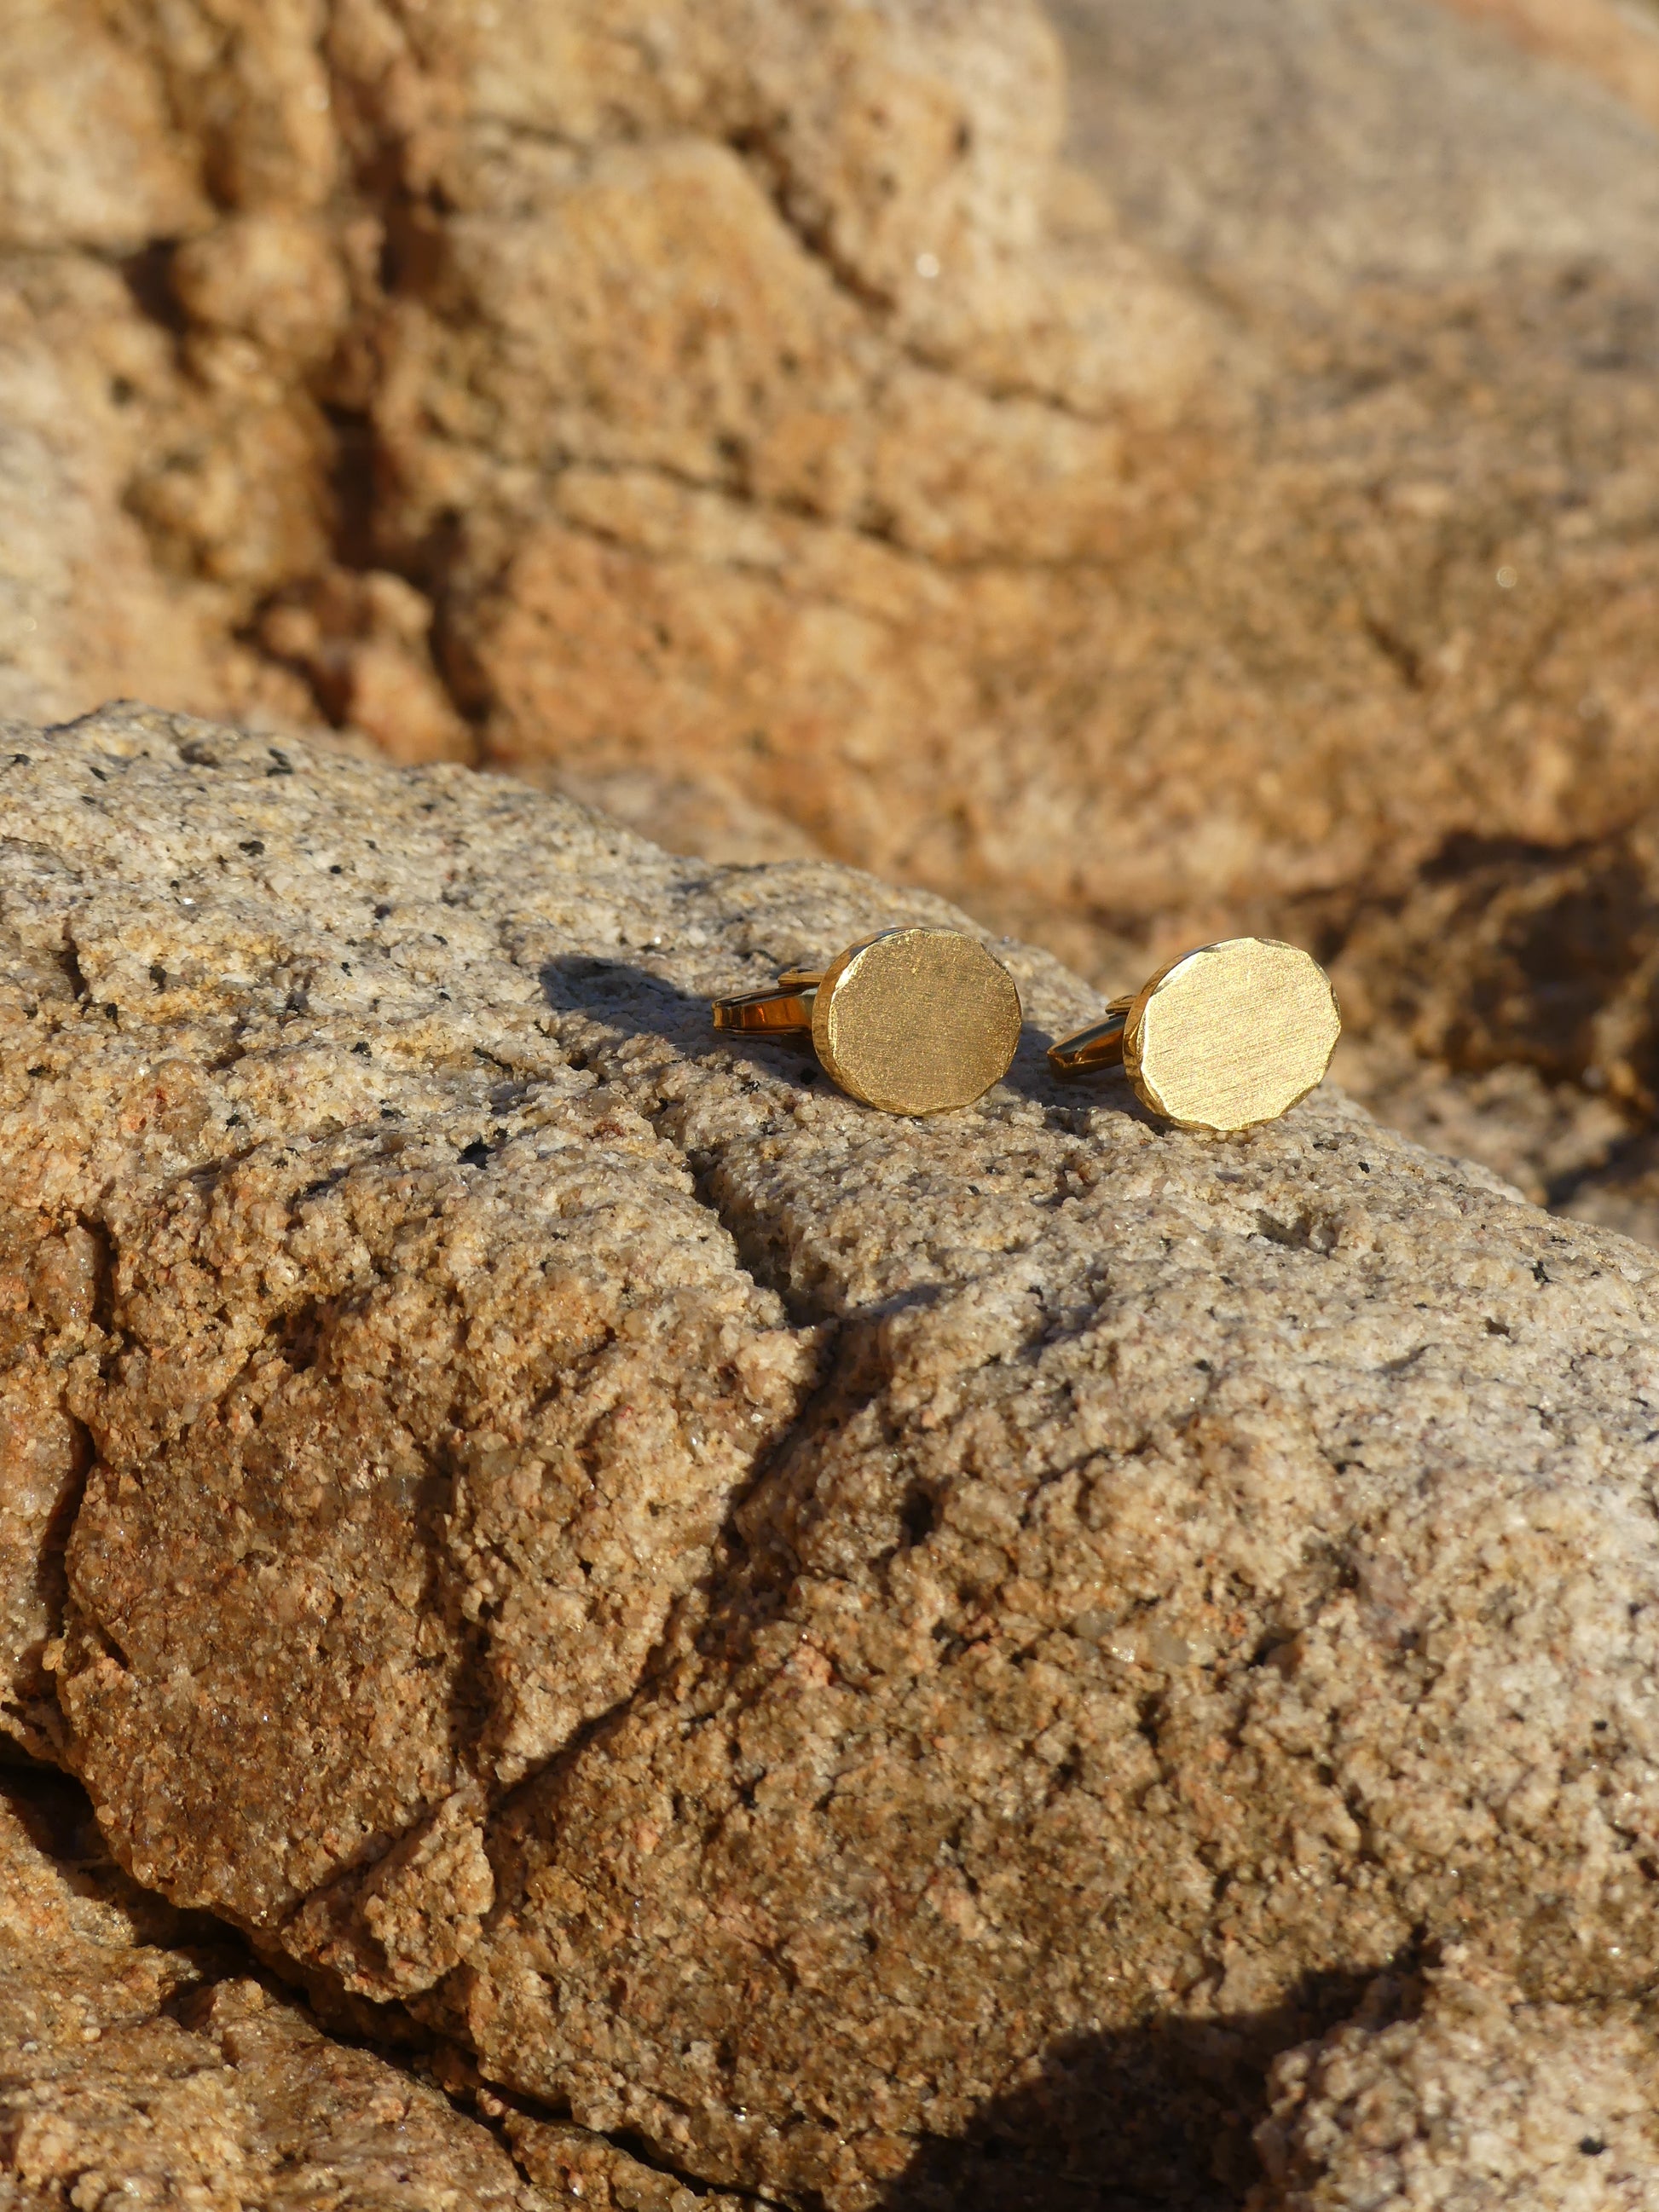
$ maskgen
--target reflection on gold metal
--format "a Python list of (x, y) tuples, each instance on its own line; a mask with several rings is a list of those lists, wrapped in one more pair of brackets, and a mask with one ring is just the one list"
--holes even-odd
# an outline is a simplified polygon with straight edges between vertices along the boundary
[(715, 1000), (713, 1010), (715, 1028), (768, 1036), (809, 1032), (819, 1060), (834, 1080), (854, 1098), (886, 1111), (911, 1115), (933, 1115), (972, 1104), (1006, 1073), (1018, 1045), (1023, 1016), (1018, 990), (1009, 974), (973, 937), (934, 927), (896, 927), (880, 932), (848, 947), (820, 974), (797, 969), (786, 972), (775, 988)]
[(1241, 938), (1200, 948), (1158, 971), (1136, 994), (1112, 1001), (1103, 1020), (1051, 1046), (1048, 1055), (1056, 1073), (1067, 1079), (1121, 1063), (1144, 1104), (1182, 1126), (1231, 1133), (1279, 1116), (1317, 1085), (1327, 1070), (1341, 1025), (1330, 979), (1307, 953), (1277, 941)]

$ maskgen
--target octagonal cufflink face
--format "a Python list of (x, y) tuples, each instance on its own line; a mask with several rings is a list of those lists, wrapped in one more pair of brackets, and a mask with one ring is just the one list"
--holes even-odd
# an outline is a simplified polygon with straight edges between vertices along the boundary
[(1148, 1109), (1183, 1127), (1233, 1134), (1281, 1115), (1322, 1080), (1340, 1031), (1340, 1017), (1330, 979), (1308, 953), (1278, 941), (1245, 937), (1199, 948), (1159, 970), (1135, 994), (1112, 1002), (1104, 1019), (1048, 1048), (1054, 1072), (1068, 1079), (1120, 1063)]
[(848, 946), (823, 971), (789, 970), (771, 988), (714, 1001), (715, 1028), (771, 1036), (809, 1033), (821, 1065), (842, 1090), (862, 1103), (890, 1113), (923, 1117), (972, 1105), (1006, 1073), (1018, 1047), (1023, 1017), (1017, 986), (1006, 969), (970, 935), (943, 927), (903, 927), (880, 931)]

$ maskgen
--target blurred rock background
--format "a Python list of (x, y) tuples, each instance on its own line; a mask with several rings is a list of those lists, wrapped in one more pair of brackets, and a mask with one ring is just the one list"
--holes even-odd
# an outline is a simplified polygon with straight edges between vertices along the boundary
[(1338, 1073), (1382, 1115), (1437, 1148), (1475, 1156), (1542, 1200), (1659, 1241), (1659, 12), (1649, 0), (0, 0), (0, 712), (66, 716), (120, 693), (278, 728), (331, 725), (349, 744), (497, 766), (592, 799), (678, 848), (741, 860), (821, 852), (940, 890), (1117, 988), (1202, 938), (1260, 929), (1304, 942), (1334, 967), (1350, 1024)]

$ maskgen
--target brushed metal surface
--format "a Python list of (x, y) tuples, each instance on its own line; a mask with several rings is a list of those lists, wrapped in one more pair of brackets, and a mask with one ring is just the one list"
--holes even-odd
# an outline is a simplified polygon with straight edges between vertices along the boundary
[(1341, 1028), (1331, 981), (1308, 953), (1277, 941), (1249, 938), (1229, 940), (1193, 951), (1148, 980), (1130, 1009), (1124, 1031), (1123, 1066), (1146, 1106), (1182, 1126), (1233, 1133), (1280, 1115), (1315, 1087), (1324, 1075)]
[(825, 973), (814, 1005), (811, 1031), (820, 1060), (832, 1077), (849, 1095), (887, 1112), (927, 1116), (972, 1104), (1006, 1073), (1018, 1046), (1023, 1015), (1012, 976), (977, 941), (958, 931), (911, 927), (883, 932), (844, 951)]

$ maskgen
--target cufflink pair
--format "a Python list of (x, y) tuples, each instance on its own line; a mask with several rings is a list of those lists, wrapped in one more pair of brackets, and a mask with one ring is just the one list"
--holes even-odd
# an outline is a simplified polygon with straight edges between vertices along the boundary
[[(925, 1116), (972, 1104), (1008, 1071), (1018, 1043), (1023, 1014), (1014, 979), (973, 937), (942, 928), (897, 927), (858, 940), (822, 971), (787, 970), (772, 988), (714, 1001), (714, 1028), (765, 1037), (809, 1035), (822, 1066), (850, 1097), (888, 1112)], [(1242, 938), (1198, 949), (1159, 970), (1136, 993), (1110, 1002), (1103, 1018), (1048, 1048), (1054, 1074), (1068, 1081), (1121, 1064), (1144, 1105), (1181, 1126), (1231, 1133), (1279, 1116), (1323, 1078), (1341, 1026), (1330, 980), (1308, 954), (1277, 941)]]

